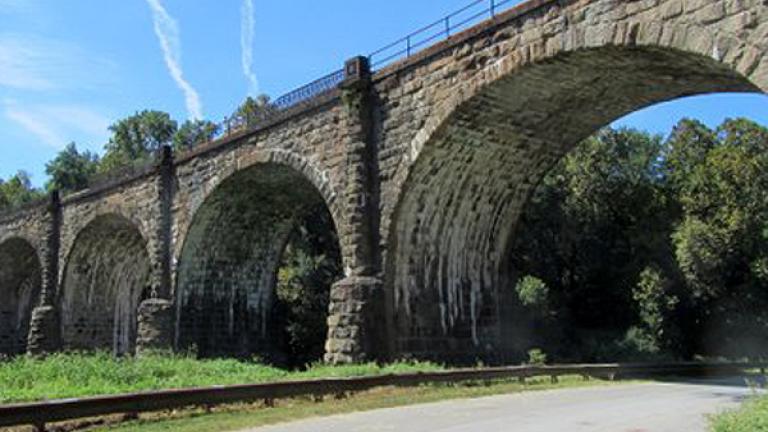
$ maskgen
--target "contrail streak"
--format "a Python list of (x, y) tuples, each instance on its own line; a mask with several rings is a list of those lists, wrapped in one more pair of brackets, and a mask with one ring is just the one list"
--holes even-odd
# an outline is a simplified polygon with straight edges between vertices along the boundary
[(248, 83), (248, 94), (255, 97), (259, 90), (259, 86), (257, 77), (253, 70), (253, 50), (255, 29), (254, 12), (254, 7), (253, 0), (243, 0), (241, 11), (241, 57), (242, 69)]
[(158, 38), (164, 57), (165, 62), (172, 78), (184, 94), (186, 108), (190, 119), (203, 119), (202, 107), (199, 95), (193, 87), (185, 80), (181, 67), (181, 47), (178, 26), (176, 22), (168, 13), (162, 5), (159, 0), (146, 0), (152, 11), (154, 24), (154, 30)]

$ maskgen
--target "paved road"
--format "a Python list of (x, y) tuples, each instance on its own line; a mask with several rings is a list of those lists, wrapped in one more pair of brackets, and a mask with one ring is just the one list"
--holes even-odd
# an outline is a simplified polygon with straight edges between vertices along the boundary
[(648, 383), (522, 393), (463, 400), (457, 400), (317, 418), (255, 429), (249, 432), (452, 432), (508, 432), (596, 431), (601, 432), (702, 432), (706, 431), (706, 414), (734, 407), (752, 393), (740, 378), (679, 383)]

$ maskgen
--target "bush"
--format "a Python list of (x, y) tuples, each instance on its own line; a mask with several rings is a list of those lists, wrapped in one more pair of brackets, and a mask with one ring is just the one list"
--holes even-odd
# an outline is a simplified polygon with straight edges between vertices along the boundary
[(541, 366), (546, 364), (547, 360), (547, 356), (540, 348), (534, 348), (528, 351), (528, 359), (527, 364), (535, 366)]
[(768, 397), (763, 397), (748, 401), (736, 410), (725, 412), (710, 418), (710, 430), (713, 432), (768, 432)]
[(522, 304), (529, 307), (542, 311), (547, 309), (549, 298), (549, 289), (545, 282), (538, 278), (533, 276), (527, 275), (520, 280), (516, 285), (515, 289)]

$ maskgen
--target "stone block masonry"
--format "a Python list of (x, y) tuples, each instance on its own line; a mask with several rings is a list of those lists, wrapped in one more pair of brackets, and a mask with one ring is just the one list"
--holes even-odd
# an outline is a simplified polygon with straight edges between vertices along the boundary
[(405, 356), (461, 361), (502, 357), (515, 349), (505, 305), (515, 301), (505, 255), (528, 197), (547, 170), (578, 142), (618, 117), (651, 104), (693, 94), (736, 91), (761, 92), (768, 90), (768, 5), (758, 0), (536, 0), (525, 3), (373, 74), (363, 57), (347, 62), (347, 79), (338, 87), (289, 110), (271, 122), (180, 155), (165, 154), (151, 170), (36, 207), (0, 217), (0, 353), (47, 352), (58, 349), (107, 347), (118, 353), (193, 346), (211, 355), (264, 354), (275, 345), (271, 314), (277, 268), (289, 233), (308, 208), (325, 207), (338, 234), (345, 275), (331, 290), (325, 360), (333, 363)]

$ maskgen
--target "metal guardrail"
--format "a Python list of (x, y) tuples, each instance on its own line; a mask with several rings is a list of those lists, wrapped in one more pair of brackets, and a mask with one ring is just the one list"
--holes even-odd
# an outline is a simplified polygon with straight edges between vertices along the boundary
[(245, 132), (255, 128), (279, 116), (286, 110), (316, 97), (337, 87), (346, 77), (344, 69), (340, 69), (281, 96), (264, 106), (258, 113), (236, 114), (225, 118), (221, 123), (217, 124), (214, 133), (208, 142), (226, 137), (233, 134)]
[(373, 52), (368, 56), (372, 68), (377, 69), (395, 61), (407, 58), (424, 46), (447, 38), (456, 33), (468, 28), (481, 21), (493, 17), (511, 3), (519, 4), (521, 0), (476, 0), (466, 6), (452, 13)]
[(520, 366), (473, 369), (350, 378), (336, 378), (243, 385), (224, 386), (156, 391), (110, 396), (56, 400), (0, 406), (0, 426), (34, 425), (40, 430), (44, 430), (47, 423), (116, 414), (134, 414), (175, 409), (193, 406), (210, 406), (222, 404), (263, 400), (269, 404), (276, 399), (306, 396), (318, 396), (360, 391), (383, 386), (398, 386), (405, 387), (436, 383), (457, 383), (471, 381), (487, 381), (516, 378), (522, 380), (533, 377), (550, 376), (554, 380), (561, 375), (578, 375), (611, 379), (627, 377), (702, 374), (727, 374), (758, 368), (764, 373), (765, 363), (719, 363), (713, 364), (691, 363), (668, 363), (664, 364), (610, 364), (531, 366)]

